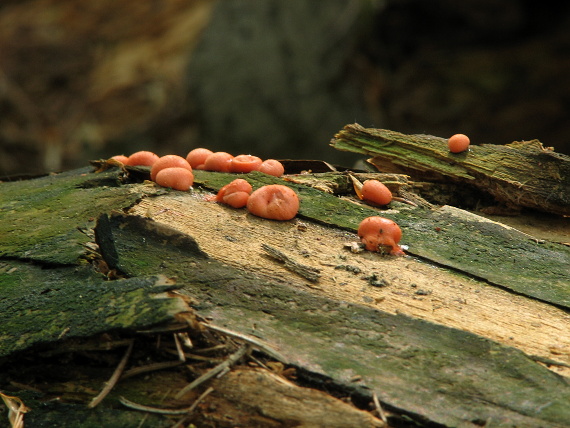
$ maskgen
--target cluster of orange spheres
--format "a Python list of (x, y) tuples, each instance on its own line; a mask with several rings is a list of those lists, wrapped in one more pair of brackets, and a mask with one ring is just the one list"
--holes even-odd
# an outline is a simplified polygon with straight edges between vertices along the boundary
[(276, 184), (263, 186), (252, 192), (252, 187), (245, 179), (236, 179), (220, 189), (214, 200), (218, 202), (224, 203), (235, 208), (241, 208), (246, 207), (250, 213), (263, 218), (277, 220), (289, 220), (295, 217), (298, 212), (300, 203), (297, 195), (294, 190), (286, 186)]
[[(115, 156), (111, 158), (129, 166), (150, 166), (150, 179), (161, 186), (184, 191), (189, 190), (194, 182), (193, 169), (198, 169), (221, 172), (244, 173), (258, 171), (278, 177), (284, 173), (284, 166), (278, 161), (273, 159), (263, 160), (258, 157), (250, 155), (233, 156), (225, 152), (213, 152), (204, 148), (196, 148), (189, 152), (186, 158), (176, 155), (167, 155), (160, 157), (151, 151), (139, 151), (127, 157), (122, 155)], [(243, 179), (238, 178), (221, 188), (212, 200), (237, 208), (246, 207), (250, 213), (263, 218), (277, 220), (290, 220), (297, 215), (299, 208), (299, 199), (295, 191), (284, 185), (269, 185), (263, 186), (254, 191), (250, 183)], [(391, 220), (375, 216), (364, 219), (359, 226), (358, 235), (368, 251), (388, 252), (393, 255), (405, 255), (398, 245), (402, 233), (397, 224)], [(375, 180), (367, 180), (358, 192), (360, 198), (382, 206), (391, 202), (392, 194), (386, 186)]]
[(176, 190), (188, 190), (193, 184), (194, 178), (193, 169), (222, 172), (245, 173), (256, 171), (279, 177), (284, 173), (284, 167), (279, 161), (272, 159), (263, 160), (258, 157), (250, 155), (243, 155), (234, 156), (226, 152), (214, 152), (205, 148), (196, 148), (189, 152), (186, 158), (176, 155), (167, 155), (160, 157), (151, 151), (139, 151), (128, 156), (118, 155), (111, 158), (126, 165), (135, 166), (151, 166), (151, 180), (164, 187), (169, 187)]
[[(167, 155), (160, 157), (153, 152), (141, 151), (134, 153), (128, 157), (120, 155), (111, 158), (129, 166), (147, 166), (151, 167), (150, 176), (151, 180), (161, 186), (183, 191), (189, 190), (194, 181), (193, 169), (235, 173), (247, 173), (253, 171), (258, 171), (278, 177), (284, 173), (284, 167), (279, 161), (272, 159), (263, 160), (258, 157), (250, 155), (242, 155), (234, 156), (226, 152), (214, 152), (205, 148), (197, 148), (190, 151), (186, 158), (176, 155)], [(282, 185), (273, 185), (263, 186), (252, 193), (252, 187), (245, 179), (237, 179), (220, 189), (216, 196), (212, 199), (236, 208), (246, 207), (253, 214), (264, 218), (278, 220), (289, 220), (295, 217), (299, 208), (299, 200), (295, 192), (289, 187)]]

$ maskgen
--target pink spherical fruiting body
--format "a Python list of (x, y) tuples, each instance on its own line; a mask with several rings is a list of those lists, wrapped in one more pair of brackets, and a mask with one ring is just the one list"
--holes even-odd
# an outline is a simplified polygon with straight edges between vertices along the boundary
[(400, 227), (392, 220), (378, 216), (372, 216), (364, 219), (360, 224), (357, 233), (361, 240), (367, 250), (382, 252), (387, 251), (393, 255), (405, 255), (398, 243), (400, 241), (402, 234)]
[(390, 190), (381, 182), (377, 180), (366, 180), (363, 184), (361, 191), (362, 199), (373, 203), (379, 205), (386, 205), (390, 203), (392, 199), (392, 194)]
[(161, 157), (152, 165), (150, 175), (151, 180), (154, 181), (158, 172), (163, 169), (173, 167), (177, 167), (184, 168), (192, 172), (192, 168), (185, 158), (177, 155), (166, 155)]
[(205, 159), (204, 165), (204, 169), (209, 171), (224, 172), (230, 172), (231, 164), (233, 157), (234, 156), (226, 152), (214, 152)]
[(241, 208), (246, 206), (251, 192), (252, 192), (252, 187), (245, 179), (236, 179), (221, 188), (218, 193), (215, 200), (222, 203), (229, 205), (235, 208)]
[(152, 152), (148, 151), (139, 151), (134, 153), (129, 156), (127, 161), (127, 165), (134, 166), (152, 166), (159, 158), (159, 156)]
[(204, 169), (205, 159), (206, 161), (207, 157), (213, 153), (211, 150), (204, 148), (195, 148), (188, 153), (186, 157), (187, 162), (191, 165), (193, 169)]
[(281, 162), (274, 159), (268, 159), (261, 163), (261, 165), (256, 170), (276, 177), (279, 177), (284, 174), (284, 168)]
[(185, 168), (179, 167), (170, 167), (159, 170), (156, 175), (155, 182), (162, 187), (168, 187), (176, 190), (187, 191), (193, 185), (194, 177), (192, 172)]
[(257, 170), (262, 163), (261, 158), (255, 156), (242, 154), (234, 157), (231, 161), (230, 172), (239, 173), (248, 173), (252, 171)]
[(247, 204), (247, 208), (250, 213), (263, 218), (277, 220), (289, 220), (295, 217), (298, 212), (300, 204), (299, 199), (295, 191), (288, 187), (283, 185), (267, 185), (255, 190), (249, 197)]
[(469, 150), (470, 140), (465, 134), (456, 134), (448, 139), (448, 147), (450, 152), (455, 153), (459, 153)]

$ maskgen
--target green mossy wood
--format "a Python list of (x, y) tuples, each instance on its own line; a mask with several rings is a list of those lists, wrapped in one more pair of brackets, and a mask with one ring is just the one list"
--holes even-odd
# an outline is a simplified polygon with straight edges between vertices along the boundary
[[(414, 208), (402, 203), (392, 203), (392, 207), (397, 209), (386, 212), (356, 204), (310, 187), (280, 180), (260, 173), (249, 173), (246, 179), (255, 187), (280, 182), (294, 188), (301, 200), (299, 216), (319, 222), (356, 232), (360, 221), (369, 216), (380, 215), (396, 221), (404, 232), (401, 243), (409, 246), (407, 253), (456, 269), (525, 295), (549, 302), (570, 309), (570, 247), (552, 243), (539, 243), (530, 236), (508, 227), (468, 212), (449, 207), (433, 210)], [(235, 178), (232, 174), (212, 173), (196, 170), (196, 182), (217, 190)]]
[[(469, 333), (401, 316), (390, 315), (370, 308), (338, 302), (278, 284), (250, 278), (248, 273), (222, 265), (204, 255), (191, 236), (183, 235), (144, 218), (111, 213), (124, 210), (141, 198), (153, 194), (152, 186), (121, 183), (122, 172), (116, 168), (95, 175), (86, 169), (34, 180), (0, 184), (0, 313), (9, 315), (1, 319), (0, 345), (5, 361), (15, 352), (39, 343), (56, 345), (61, 338), (94, 334), (109, 329), (134, 329), (167, 321), (186, 308), (179, 299), (156, 299), (156, 294), (172, 287), (157, 278), (176, 277), (177, 284), (198, 300), (196, 311), (245, 334), (255, 324), (265, 340), (279, 347), (280, 352), (307, 372), (331, 377), (346, 388), (352, 375), (364, 374), (366, 385), (373, 388), (387, 407), (403, 411), (420, 419), (452, 426), (482, 424), (489, 426), (560, 426), (570, 418), (570, 386), (567, 380), (540, 366), (520, 352)], [(537, 244), (526, 236), (474, 216), (467, 219), (452, 210), (429, 211), (398, 206), (399, 210), (389, 215), (401, 224), (409, 252), (486, 278), (490, 269), (489, 257), (495, 266), (502, 247), (512, 265), (523, 264), (529, 276), (521, 291), (562, 306), (569, 306), (567, 271), (547, 264), (553, 259), (568, 265), (569, 255), (567, 248), (550, 244)], [(309, 187), (256, 173), (245, 176), (256, 186), (277, 182), (294, 187), (301, 197), (301, 216), (354, 231), (362, 218), (379, 213), (375, 209), (358, 206)], [(85, 260), (87, 244), (94, 239), (89, 232), (93, 225), (106, 263), (131, 277), (126, 280), (109, 281), (92, 271)], [(216, 189), (236, 177), (231, 175), (196, 171), (196, 183)], [(493, 282), (513, 289), (517, 286), (500, 267)], [(470, 230), (468, 243), (457, 225), (458, 221)], [(355, 393), (370, 397), (370, 389), (355, 387)], [(547, 274), (552, 287), (539, 287)], [(83, 313), (91, 306), (92, 314)]]
[(0, 290), (1, 302), (0, 323), (0, 357), (5, 357), (17, 351), (25, 350), (33, 345), (48, 344), (72, 337), (88, 337), (96, 334), (119, 329), (138, 329), (159, 323), (173, 320), (175, 315), (188, 309), (181, 299), (167, 298), (164, 293), (174, 288), (173, 284), (161, 277), (149, 276), (109, 281), (94, 273), (90, 266), (43, 268), (37, 265), (16, 260), (0, 261)]
[[(367, 307), (335, 301), (277, 283), (269, 283), (252, 278), (249, 274), (204, 257), (188, 237), (146, 218), (118, 215), (102, 219), (105, 228), (113, 237), (107, 241), (114, 244), (101, 250), (114, 253), (116, 267), (131, 275), (158, 273), (176, 276), (190, 294), (199, 301), (196, 308), (201, 314), (212, 317), (214, 322), (247, 334), (254, 334), (274, 345), (291, 362), (315, 374), (330, 377), (346, 386), (354, 375), (363, 375), (366, 387), (354, 388), (354, 394), (368, 396), (372, 387), (386, 406), (416, 415), (421, 419), (451, 426), (468, 426), (487, 423), (487, 426), (556, 426), (570, 419), (570, 383), (531, 360), (521, 352), (469, 333), (400, 315), (392, 315)], [(144, 252), (133, 252), (132, 248), (144, 248)]]
[(85, 232), (92, 228), (98, 215), (105, 212), (130, 206), (146, 192), (141, 188), (121, 184), (120, 175), (117, 170), (94, 174), (91, 166), (82, 169), (32, 180), (1, 183), (0, 202), (0, 257), (10, 257), (56, 265), (76, 264), (86, 251), (84, 245), (93, 239)]
[(565, 215), (570, 214), (570, 157), (545, 148), (536, 140), (501, 145), (479, 144), (471, 146), (469, 151), (456, 154), (449, 152), (446, 139), (429, 135), (408, 135), (389, 130), (364, 128), (357, 124), (346, 125), (332, 140), (330, 145), (337, 149), (364, 154), (373, 157), (370, 162), (379, 167), (381, 171), (401, 172), (420, 177), (466, 183), (492, 195), (498, 202), (514, 207), (528, 207), (542, 211)]
[(153, 276), (110, 281), (95, 271), (85, 258), (87, 251), (86, 245), (94, 239), (89, 232), (98, 217), (103, 213), (128, 207), (145, 194), (143, 186), (121, 185), (118, 170), (96, 174), (92, 173), (93, 167), (32, 180), (4, 183), (0, 185), (0, 358), (36, 345), (51, 343), (72, 337), (84, 337), (115, 329), (134, 329), (172, 320), (174, 315), (188, 308), (181, 300), (156, 298), (174, 286), (164, 279)]

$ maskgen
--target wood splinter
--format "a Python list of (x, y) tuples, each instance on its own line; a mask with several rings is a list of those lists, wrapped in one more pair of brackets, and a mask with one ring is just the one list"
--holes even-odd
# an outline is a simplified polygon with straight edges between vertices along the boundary
[(196, 399), (190, 407), (179, 409), (167, 409), (148, 406), (143, 405), (129, 400), (121, 396), (119, 399), (120, 403), (129, 408), (141, 411), (152, 413), (167, 415), (182, 415), (192, 413), (200, 402), (209, 394), (215, 390), (213, 388), (209, 387)]
[(299, 263), (275, 248), (270, 246), (266, 244), (262, 244), (261, 247), (266, 252), (268, 256), (283, 263), (286, 268), (311, 282), (318, 282), (320, 276), (320, 269), (309, 266)]

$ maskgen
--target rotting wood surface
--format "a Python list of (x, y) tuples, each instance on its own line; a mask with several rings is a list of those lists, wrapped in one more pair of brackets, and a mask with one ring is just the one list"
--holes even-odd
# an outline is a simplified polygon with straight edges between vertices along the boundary
[[(514, 296), (513, 306), (526, 302), (529, 313), (549, 314), (536, 323), (534, 332), (545, 336), (526, 342), (522, 337), (527, 333), (503, 323), (504, 331), (491, 339), (494, 316), (487, 311), (489, 334), (482, 329), (477, 335), (447, 326), (446, 316), (451, 320), (472, 302), (464, 293), (485, 294), (496, 288), (473, 279), (474, 288), (468, 287), (469, 280), (414, 260), (385, 258), (369, 253), (354, 255), (338, 247), (356, 236), (346, 230), (353, 230), (356, 220), (346, 213), (334, 213), (354, 207), (359, 216), (378, 211), (360, 206), (285, 182), (298, 190), (302, 198), (302, 216), (341, 226), (344, 230), (327, 227), (302, 219), (282, 223), (263, 220), (204, 200), (199, 192), (161, 192), (163, 196), (143, 198), (136, 204), (127, 195), (153, 194), (152, 186), (130, 184), (123, 207), (132, 205), (131, 215), (99, 216), (98, 235), (108, 263), (133, 277), (161, 274), (175, 278), (189, 295), (199, 300), (194, 309), (220, 323), (243, 332), (262, 336), (302, 369), (347, 384), (357, 375), (362, 377), (362, 384), (356, 384), (355, 391), (365, 396), (374, 388), (385, 406), (449, 426), (478, 424), (483, 421), (524, 426), (556, 426), (568, 418), (570, 393), (567, 381), (536, 363), (521, 352), (498, 342), (509, 343), (509, 338), (500, 335), (513, 333), (513, 342), (527, 353), (556, 358), (562, 363), (567, 356), (568, 319), (564, 311), (523, 296)], [(47, 218), (61, 218), (71, 222), (62, 230), (54, 229), (43, 237), (44, 246), (40, 252), (29, 235), (10, 247), (16, 258), (30, 257), (27, 261), (48, 262), (51, 249), (68, 242), (73, 249), (69, 254), (82, 254), (77, 248), (90, 240), (78, 242), (69, 230), (92, 220), (93, 207), (83, 203), (71, 208), (54, 192)], [(305, 266), (316, 263), (322, 277), (313, 286), (281, 264), (267, 258), (260, 246), (262, 240)], [(433, 323), (417, 319), (421, 310), (409, 317), (401, 310), (390, 305), (399, 301), (400, 308), (422, 305), (425, 312), (439, 312), (437, 298), (430, 298), (440, 287), (454, 289), (439, 305), (446, 306), (447, 314)], [(88, 174), (81, 179), (96, 186), (100, 198), (123, 187), (118, 183), (103, 189), (118, 173), (112, 171), (102, 175)], [(1, 204), (12, 208), (2, 212), (6, 231), (24, 210), (19, 197)], [(232, 176), (205, 172), (197, 181), (215, 188)], [(236, 235), (242, 225), (256, 243), (252, 248), (258, 254), (252, 259), (249, 245), (241, 244)], [(407, 224), (402, 228), (411, 235), (410, 248), (419, 247), (420, 233)], [(74, 182), (76, 201), (87, 194), (86, 187)], [(400, 273), (408, 263), (414, 276), (399, 280)], [(246, 177), (257, 185), (267, 178), (257, 174)], [(557, 335), (559, 348), (549, 350), (546, 344)], [(283, 241), (277, 230), (293, 233), (293, 238)], [(42, 214), (36, 212), (31, 218), (41, 225)], [(221, 250), (240, 256), (231, 261)], [(502, 291), (503, 303), (514, 295)], [(452, 293), (457, 293), (463, 301), (452, 302)], [(200, 214), (210, 220), (199, 227)], [(465, 324), (478, 321), (474, 312)], [(321, 239), (308, 239), (308, 230)], [(482, 309), (494, 299), (477, 304)], [(309, 200), (318, 205), (320, 197), (323, 205), (316, 209)], [(33, 180), (28, 185), (39, 188), (38, 182)], [(10, 275), (16, 272), (8, 268), (3, 274)], [(103, 214), (113, 209), (99, 207)], [(2, 252), (4, 258), (10, 258), (10, 252)], [(215, 240), (207, 237), (222, 233)]]
[[(529, 354), (557, 360), (563, 364), (570, 364), (570, 316), (563, 310), (552, 305), (512, 293), (483, 281), (430, 264), (416, 258), (381, 257), (377, 254), (368, 252), (354, 254), (343, 246), (358, 240), (356, 234), (305, 220), (290, 222), (276, 222), (263, 220), (247, 214), (245, 210), (236, 210), (206, 201), (199, 195), (178, 194), (144, 199), (132, 208), (129, 213), (146, 217), (176, 230), (184, 235), (191, 235), (204, 253), (224, 263), (270, 280), (284, 277), (297, 288), (310, 290), (316, 294), (337, 300), (367, 306), (394, 314), (400, 313), (479, 334), (510, 346), (515, 346)], [(269, 256), (263, 246), (278, 248), (293, 263), (305, 267), (299, 272)], [(570, 370), (558, 367), (561, 373), (570, 374)], [(311, 272), (310, 278), (305, 278), (304, 271)], [(313, 280), (317, 271), (318, 281)]]
[(128, 206), (141, 198), (145, 191), (154, 191), (143, 186), (121, 185), (117, 171), (93, 174), (91, 167), (80, 170), (31, 180), (0, 184), (0, 300), (3, 306), (0, 312), (0, 358), (37, 344), (48, 343), (66, 338), (87, 336), (118, 328), (138, 328), (173, 319), (175, 314), (189, 309), (181, 299), (163, 298), (173, 285), (168, 279), (152, 276), (145, 278), (141, 277), (109, 282), (88, 264), (94, 238), (92, 229), (98, 215)]
[(446, 139), (429, 135), (409, 135), (383, 129), (365, 128), (357, 124), (346, 125), (332, 140), (331, 144), (335, 149), (365, 154), (371, 156), (370, 162), (378, 167), (381, 171), (392, 172), (401, 172), (420, 177), (466, 183), (489, 193), (498, 201), (513, 207), (528, 207), (542, 211), (565, 215), (570, 215), (570, 157), (545, 148), (536, 140), (500, 145), (481, 144), (471, 146), (469, 151), (456, 154), (449, 152)]
[[(316, 189), (288, 181), (287, 185), (291, 186), (299, 195), (301, 202), (299, 217), (355, 232), (361, 220), (368, 216), (381, 215), (397, 222), (405, 233), (401, 243), (409, 246), (408, 253), (458, 270), (522, 294), (540, 299), (570, 309), (570, 279), (568, 267), (570, 263), (570, 248), (554, 243), (538, 241), (532, 237), (517, 230), (477, 215), (451, 207), (445, 207), (436, 210), (416, 209), (403, 203), (391, 203), (391, 210), (380, 210), (323, 192)], [(212, 189), (219, 189), (234, 178), (231, 174), (196, 171), (196, 182)], [(263, 174), (253, 173), (246, 176), (254, 188), (267, 184), (274, 184), (280, 180)]]
[[(140, 216), (114, 216), (108, 220), (115, 245), (112, 250), (118, 255), (116, 267), (128, 273), (161, 270), (171, 272), (184, 282), (184, 290), (198, 301), (196, 309), (217, 323), (260, 338), (275, 346), (289, 361), (306, 370), (348, 384), (357, 376), (363, 380), (355, 384), (355, 394), (367, 394), (368, 388), (375, 390), (383, 404), (391, 409), (401, 409), (448, 426), (476, 424), (481, 420), (492, 421), (497, 425), (511, 424), (519, 426), (554, 426), (569, 417), (570, 384), (516, 349), (464, 331), (424, 321), (401, 314), (391, 314), (373, 307), (330, 297), (311, 288), (295, 286), (286, 272), (266, 272), (262, 262), (255, 271), (246, 261), (252, 254), (231, 235), (224, 235), (227, 245), (241, 258), (243, 265), (234, 267), (216, 260), (216, 250), (209, 246), (209, 257), (205, 259), (187, 246), (175, 246), (161, 238), (165, 225)], [(214, 230), (228, 221), (228, 217), (216, 215)], [(146, 252), (133, 254), (131, 250), (144, 242), (147, 248)], [(183, 218), (182, 212), (168, 207), (174, 217)], [(295, 229), (295, 224), (280, 224), (282, 228)], [(238, 224), (258, 219), (244, 218)], [(163, 233), (174, 235), (169, 226)], [(152, 207), (143, 204), (142, 209), (152, 211)], [(317, 242), (317, 249), (328, 242)], [(196, 236), (203, 235), (197, 229)], [(365, 284), (359, 288), (371, 287)]]

